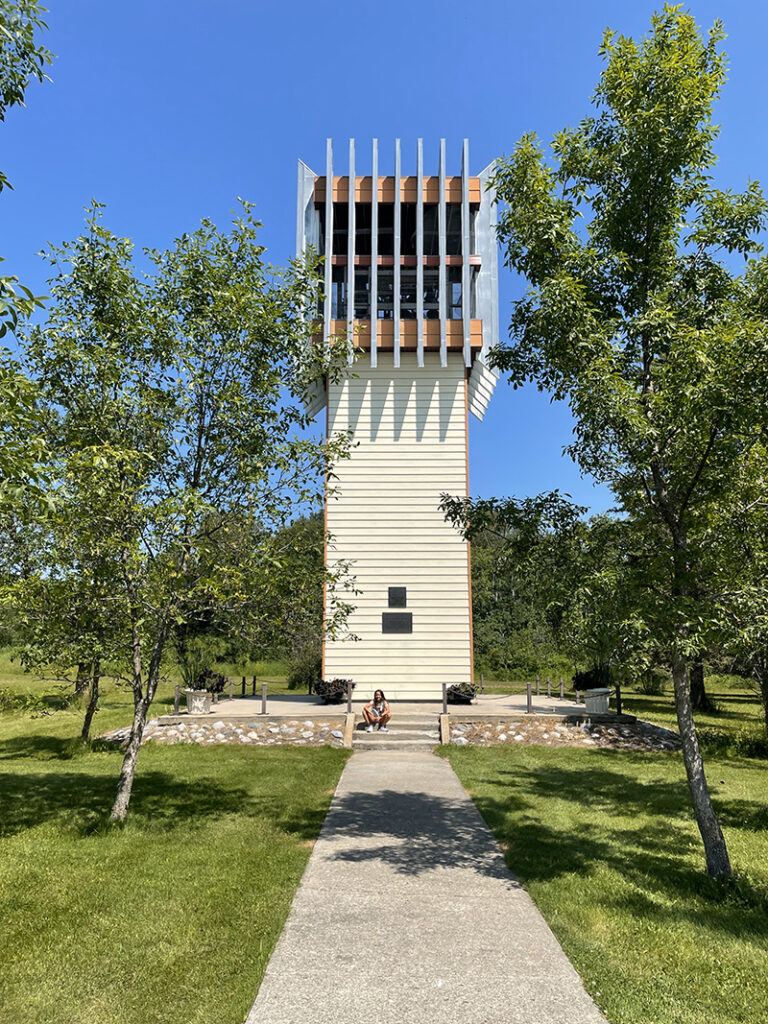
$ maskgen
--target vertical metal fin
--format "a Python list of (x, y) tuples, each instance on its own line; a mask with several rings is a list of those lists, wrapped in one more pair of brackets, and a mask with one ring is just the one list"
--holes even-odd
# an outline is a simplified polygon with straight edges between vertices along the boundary
[(371, 223), (371, 275), (370, 279), (371, 331), (371, 367), (377, 367), (378, 325), (378, 140), (374, 138), (372, 142), (372, 200)]
[(400, 265), (401, 237), (401, 150), (400, 138), (395, 140), (394, 206), (394, 229), (393, 250), (394, 262), (393, 285), (394, 367), (400, 367), (401, 323), (400, 317), (401, 309), (400, 297), (401, 287), (401, 269)]
[(350, 365), (354, 360), (354, 325), (355, 259), (355, 203), (356, 183), (355, 160), (355, 139), (349, 139), (349, 169), (348, 220), (347, 259), (347, 291), (346, 314), (346, 337), (348, 353), (347, 358)]
[(462, 237), (462, 313), (463, 335), (463, 352), (465, 367), (471, 368), (471, 327), (470, 284), (471, 278), (470, 255), (470, 215), (469, 192), (469, 168), (468, 139), (464, 139), (462, 151), (462, 196), (461, 215)]
[(417, 300), (417, 367), (424, 367), (424, 311), (423, 300), (424, 296), (423, 273), (424, 243), (424, 214), (423, 191), (423, 141), (420, 137), (417, 141), (417, 203), (416, 220), (417, 236), (416, 241), (417, 255), (416, 278)]
[(447, 286), (446, 263), (446, 149), (445, 139), (441, 139), (439, 154), (439, 202), (438, 215), (439, 237), (439, 308), (440, 330), (440, 358), (441, 366), (447, 366), (447, 342), (446, 338), (447, 326)]
[(305, 248), (305, 231), (304, 227), (305, 217), (305, 198), (303, 194), (304, 166), (303, 161), (299, 159), (298, 164), (297, 208), (296, 249), (296, 255), (298, 259), (303, 256)]
[(332, 253), (333, 243), (333, 156), (332, 139), (328, 138), (326, 153), (326, 185), (325, 208), (325, 238), (324, 261), (324, 311), (323, 344), (326, 351), (330, 344), (331, 326)]

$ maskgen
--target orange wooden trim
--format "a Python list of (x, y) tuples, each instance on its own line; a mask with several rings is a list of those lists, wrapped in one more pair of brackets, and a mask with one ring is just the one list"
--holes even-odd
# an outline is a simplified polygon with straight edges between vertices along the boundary
[[(371, 203), (373, 184), (371, 176), (355, 176), (355, 202)], [(417, 199), (418, 182), (416, 176), (401, 176), (400, 193), (401, 201), (415, 203)], [(377, 185), (379, 202), (394, 203), (394, 176), (379, 176)], [(422, 179), (423, 200), (428, 203), (437, 203), (439, 199), (439, 180), (437, 176), (427, 176)], [(349, 202), (349, 176), (333, 176), (333, 200), (337, 202)], [(462, 180), (460, 176), (446, 177), (446, 202), (460, 203), (462, 199)], [(480, 204), (482, 191), (480, 179), (476, 177), (469, 177), (469, 200), (471, 204)], [(326, 194), (326, 176), (319, 176), (315, 178), (314, 193), (314, 201), (316, 205), (324, 203)]]
[[(327, 598), (327, 579), (323, 579), (323, 632), (321, 656), (321, 678), (325, 679), (326, 652)], [(326, 573), (328, 568), (327, 525), (328, 515), (328, 476), (327, 471), (324, 476), (324, 566)], [(329, 437), (329, 382), (326, 376), (325, 385), (326, 396), (325, 417), (325, 439), (327, 444)]]
[[(386, 351), (394, 349), (394, 319), (378, 319), (377, 349)], [(463, 322), (459, 320), (447, 320), (446, 325), (446, 344), (449, 351), (459, 351), (463, 349)], [(416, 320), (400, 320), (401, 348), (407, 351), (415, 351), (417, 347), (417, 332), (418, 326)], [(424, 320), (424, 343), (425, 351), (440, 351), (440, 322), (436, 320)], [(355, 320), (353, 326), (353, 337), (355, 346), (366, 351), (370, 350), (371, 344), (370, 320)], [(471, 351), (475, 354), (481, 350), (483, 344), (481, 320), (471, 320), (470, 343)], [(346, 337), (346, 320), (331, 320), (330, 331), (333, 337)], [(322, 337), (321, 331), (313, 334), (313, 340), (320, 341)]]
[[(474, 682), (475, 675), (472, 594), (471, 547), (471, 542), (467, 539), (467, 561), (468, 581), (470, 648), (470, 681)], [(468, 380), (465, 373), (464, 384), (465, 445), (466, 485), (466, 497), (469, 498), (470, 491), (469, 486), (469, 468), (468, 449), (469, 445), (468, 426)]]

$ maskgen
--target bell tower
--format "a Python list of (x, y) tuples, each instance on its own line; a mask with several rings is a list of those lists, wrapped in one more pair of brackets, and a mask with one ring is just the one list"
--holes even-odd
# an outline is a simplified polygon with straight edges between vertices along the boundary
[[(416, 144), (416, 175), (402, 175), (400, 139), (394, 143), (394, 174), (380, 175), (378, 140), (373, 140), (369, 175), (357, 174), (355, 142), (350, 139), (347, 175), (335, 175), (332, 141), (328, 139), (325, 175), (317, 175), (299, 160), (297, 250), (311, 246), (324, 257), (321, 339), (345, 338), (350, 348), (350, 369), (340, 379), (319, 384), (308, 411), (314, 415), (327, 406), (327, 434), (352, 429), (352, 457), (339, 463), (326, 502), (327, 528), (332, 537), (325, 559), (350, 561), (357, 589), (348, 629), (359, 639), (325, 640), (323, 678), (353, 678), (357, 697), (369, 697), (377, 687), (393, 700), (440, 700), (443, 683), (470, 682), (473, 671), (469, 546), (445, 520), (438, 507), (441, 493), (468, 494), (468, 413), (482, 420), (498, 378), (487, 362), (488, 351), (498, 342), (498, 268), (493, 197), (486, 187), (494, 166), (470, 176), (467, 139), (462, 143), (460, 175), (447, 176), (445, 139), (440, 142), (437, 175), (424, 175), (422, 140)], [(352, 346), (363, 350), (363, 356), (352, 360)]]

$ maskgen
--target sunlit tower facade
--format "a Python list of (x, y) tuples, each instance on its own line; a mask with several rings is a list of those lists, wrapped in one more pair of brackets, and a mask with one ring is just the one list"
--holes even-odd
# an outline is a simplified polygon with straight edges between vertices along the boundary
[(348, 626), (355, 639), (326, 639), (323, 654), (323, 677), (353, 678), (358, 698), (380, 686), (392, 700), (438, 700), (444, 683), (467, 682), (473, 678), (470, 551), (439, 510), (440, 494), (468, 495), (468, 413), (483, 419), (498, 377), (488, 364), (488, 352), (498, 343), (498, 268), (494, 201), (487, 186), (494, 165), (471, 176), (467, 139), (462, 143), (460, 175), (447, 175), (445, 139), (440, 141), (437, 174), (425, 175), (421, 139), (416, 146), (416, 174), (403, 175), (400, 140), (395, 140), (393, 173), (381, 174), (378, 142), (374, 139), (367, 174), (361, 174), (354, 140), (349, 140), (347, 174), (337, 176), (332, 141), (328, 139), (325, 174), (318, 175), (299, 160), (297, 252), (311, 247), (323, 256), (324, 288), (320, 326), (324, 342), (345, 337), (349, 348), (363, 349), (340, 379), (320, 383), (309, 410), (314, 415), (326, 407), (328, 436), (348, 428), (354, 433), (351, 457), (338, 463), (326, 503), (327, 529), (332, 536), (325, 560), (350, 562), (357, 592)]

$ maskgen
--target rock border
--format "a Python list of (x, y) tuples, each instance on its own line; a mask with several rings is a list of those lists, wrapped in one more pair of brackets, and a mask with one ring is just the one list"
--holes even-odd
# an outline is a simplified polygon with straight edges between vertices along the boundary
[(475, 721), (450, 720), (450, 743), (460, 746), (499, 746), (522, 745), (556, 747), (590, 747), (638, 751), (670, 751), (680, 749), (680, 740), (677, 734), (659, 726), (639, 720), (628, 722), (602, 722), (586, 718), (579, 721), (553, 720), (551, 716), (532, 716), (524, 718), (511, 718), (502, 723), (497, 720)]
[[(163, 744), (195, 743), (201, 745), (229, 744), (234, 745), (269, 746), (283, 745), (298, 746), (316, 746), (329, 745), (341, 748), (344, 744), (344, 717), (337, 718), (280, 720), (276, 719), (253, 720), (246, 722), (219, 718), (213, 719), (190, 718), (189, 722), (175, 720), (170, 722), (154, 719), (147, 723), (142, 740), (142, 745), (151, 741)], [(123, 727), (99, 737), (101, 741), (120, 745), (127, 742), (131, 727)]]

